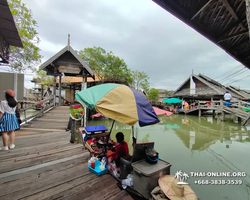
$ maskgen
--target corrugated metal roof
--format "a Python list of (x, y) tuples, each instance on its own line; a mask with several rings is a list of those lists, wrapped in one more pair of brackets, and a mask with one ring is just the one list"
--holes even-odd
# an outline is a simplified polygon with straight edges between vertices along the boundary
[(20, 37), (18, 32), (12, 15), (8, 4), (7, 1), (8, 0), (1, 0), (0, 3), (0, 34), (8, 44), (9, 45), (19, 47), (23, 47), (23, 45)]

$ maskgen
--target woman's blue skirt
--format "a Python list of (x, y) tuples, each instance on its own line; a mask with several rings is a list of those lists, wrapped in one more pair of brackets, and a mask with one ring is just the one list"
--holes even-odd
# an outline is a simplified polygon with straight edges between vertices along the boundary
[(4, 113), (1, 119), (0, 120), (0, 132), (6, 132), (19, 129), (19, 124), (15, 114)]

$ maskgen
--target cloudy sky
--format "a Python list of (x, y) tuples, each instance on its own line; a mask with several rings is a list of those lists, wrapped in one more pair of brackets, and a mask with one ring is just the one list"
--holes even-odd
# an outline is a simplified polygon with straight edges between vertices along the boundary
[[(124, 59), (130, 69), (135, 70), (144, 71), (149, 75), (151, 88), (174, 90), (190, 76), (193, 70), (195, 74), (201, 73), (218, 81), (222, 80), (223, 84), (231, 83), (242, 88), (249, 89), (246, 76), (250, 75), (250, 70), (245, 71), (243, 66), (214, 44), (208, 40), (150, 0), (59, 0), (23, 0), (27, 7), (33, 11), (33, 16), (38, 24), (38, 30), (41, 41), (40, 45), (41, 53), (44, 57), (42, 61), (44, 62), (67, 45), (67, 35), (71, 34), (71, 46), (76, 50), (80, 50), (88, 47), (99, 46), (108, 51), (112, 51), (117, 56)], [(30, 88), (33, 85), (28, 82), (33, 76), (26, 76), (25, 86)], [(238, 76), (232, 77), (230, 75), (242, 69), (244, 70)]]

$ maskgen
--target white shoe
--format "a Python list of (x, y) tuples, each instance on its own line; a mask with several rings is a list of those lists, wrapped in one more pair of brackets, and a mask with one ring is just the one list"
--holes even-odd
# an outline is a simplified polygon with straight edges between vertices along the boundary
[(13, 143), (11, 146), (10, 144), (10, 149), (14, 149), (15, 147), (15, 145)]
[(4, 147), (3, 146), (3, 150), (9, 150), (8, 146)]

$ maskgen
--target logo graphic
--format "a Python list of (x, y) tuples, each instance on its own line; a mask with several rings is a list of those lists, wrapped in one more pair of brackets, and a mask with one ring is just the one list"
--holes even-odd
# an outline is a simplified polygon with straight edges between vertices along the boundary
[(176, 178), (180, 181), (176, 184), (181, 185), (189, 185), (189, 183), (185, 182), (189, 177), (187, 173), (183, 172), (181, 171), (183, 170), (180, 170), (175, 173), (175, 178)]

